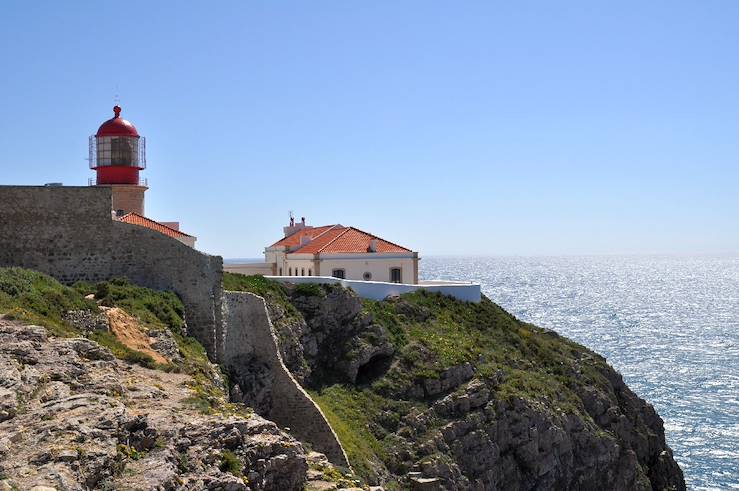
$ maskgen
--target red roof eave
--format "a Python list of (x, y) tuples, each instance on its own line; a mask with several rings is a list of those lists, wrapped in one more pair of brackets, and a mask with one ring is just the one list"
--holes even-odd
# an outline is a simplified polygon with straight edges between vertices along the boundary
[(119, 218), (121, 222), (142, 226), (176, 239), (185, 238), (194, 238), (194, 236), (185, 233), (174, 229), (170, 227), (138, 214), (134, 212), (131, 212)]

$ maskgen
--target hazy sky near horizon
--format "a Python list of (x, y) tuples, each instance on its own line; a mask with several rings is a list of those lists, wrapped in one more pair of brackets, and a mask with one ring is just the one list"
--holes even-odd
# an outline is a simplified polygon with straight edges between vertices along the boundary
[(84, 183), (94, 174), (87, 168), (87, 139), (112, 112), (114, 94), (119, 94), (124, 116), (148, 139), (147, 215), (160, 220), (181, 220), (183, 230), (199, 236), (198, 249), (228, 257), (254, 257), (279, 237), (290, 209), (313, 224), (341, 223), (364, 229), (427, 254), (711, 253), (739, 251), (739, 2), (731, 0), (674, 1), (554, 2), (544, 0), (515, 2), (343, 1), (303, 2), (3, 2), (0, 20), (0, 100), (1, 184)]

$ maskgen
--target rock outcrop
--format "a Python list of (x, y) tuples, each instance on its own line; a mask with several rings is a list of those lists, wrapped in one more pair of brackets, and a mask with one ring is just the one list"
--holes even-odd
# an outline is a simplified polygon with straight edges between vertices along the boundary
[(279, 303), (266, 298), (271, 319), (278, 333), (281, 354), (286, 365), (297, 379), (309, 386), (318, 386), (333, 382), (356, 382), (362, 368), (373, 362), (380, 363), (390, 357), (395, 351), (385, 328), (373, 322), (372, 317), (363, 312), (362, 300), (351, 291), (337, 285), (325, 285), (314, 288), (304, 288), (287, 284), (286, 289), (289, 300), (300, 315), (292, 315)]
[(306, 458), (303, 446), (272, 423), (254, 414), (237, 409), (205, 414), (200, 411), (191, 376), (148, 369), (119, 361), (107, 349), (88, 339), (50, 337), (44, 327), (26, 325), (0, 319), (0, 489), (45, 489), (71, 491), (94, 489), (137, 490), (297, 490), (303, 487), (307, 470)]
[[(400, 488), (444, 490), (548, 489), (685, 490), (683, 475), (666, 444), (662, 421), (652, 406), (634, 394), (602, 357), (551, 332), (521, 323), (485, 298), (480, 306), (467, 305), (434, 295), (374, 303), (374, 314), (362, 309), (362, 303), (349, 291), (329, 286), (319, 292), (288, 286), (287, 295), (298, 316), (278, 302), (270, 302), (270, 314), (276, 316), (282, 353), (293, 373), (316, 391), (328, 390), (319, 400), (341, 414), (351, 415), (341, 422), (355, 432), (354, 437), (375, 442), (354, 454), (372, 455), (376, 448), (383, 449), (364, 476), (375, 485), (394, 481)], [(350, 412), (332, 402), (340, 397), (343, 404), (357, 404)], [(469, 360), (450, 365), (450, 359)], [(360, 413), (363, 420), (351, 421)]]
[(502, 400), (494, 397), (489, 384), (476, 378), (460, 387), (457, 391), (434, 402), (428, 410), (410, 414), (402, 420), (396, 432), (398, 453), (407, 452), (409, 464), (417, 469), (422, 477), (438, 479), (444, 489), (619, 489), (624, 490), (685, 489), (681, 472), (665, 444), (661, 421), (652, 407), (638, 398), (620, 382), (615, 386), (618, 399), (610, 401), (602, 414), (609, 413), (608, 418), (596, 424), (597, 418), (557, 412), (538, 402), (521, 398)]
[[(390, 489), (437, 490), (552, 489), (685, 490), (682, 473), (665, 442), (663, 424), (653, 407), (635, 395), (601, 356), (552, 332), (519, 321), (485, 298), (478, 304), (465, 304), (440, 295), (417, 293), (380, 302), (361, 302), (351, 291), (335, 286), (279, 286), (262, 278), (248, 282), (260, 293), (226, 293), (221, 314), (227, 321), (215, 346), (231, 376), (231, 396), (252, 405), (283, 428), (230, 401), (219, 368), (208, 362), (201, 345), (184, 335), (183, 308), (175, 296), (111, 281), (116, 293), (148, 300), (128, 304), (129, 314), (100, 316), (97, 304), (37, 273), (13, 270), (0, 285), (0, 300), (14, 318), (41, 319), (50, 329), (0, 318), (0, 490), (242, 490), (341, 489), (361, 484), (357, 476), (331, 465), (350, 463), (367, 484), (388, 484)], [(309, 452), (286, 431), (330, 458)], [(144, 327), (136, 319), (149, 319)]]

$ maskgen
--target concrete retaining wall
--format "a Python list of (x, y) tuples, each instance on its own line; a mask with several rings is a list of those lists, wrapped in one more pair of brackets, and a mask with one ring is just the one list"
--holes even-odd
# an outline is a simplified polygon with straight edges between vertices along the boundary
[(44, 272), (67, 284), (82, 280), (94, 282), (120, 277), (124, 277), (139, 285), (161, 290), (172, 290), (180, 296), (186, 308), (189, 333), (199, 340), (213, 360), (221, 359), (216, 340), (221, 336), (222, 258), (201, 253), (175, 240), (149, 229), (112, 220), (111, 215), (111, 187), (68, 187), (0, 186), (0, 266), (18, 266)]
[(439, 281), (430, 281), (417, 284), (403, 284), (383, 282), (351, 280), (345, 280), (332, 277), (318, 276), (309, 277), (297, 276), (267, 276), (267, 278), (280, 282), (297, 284), (304, 283), (339, 284), (347, 288), (352, 288), (360, 297), (375, 300), (382, 300), (389, 296), (393, 296), (420, 290), (425, 290), (431, 292), (436, 292), (453, 297), (459, 300), (468, 302), (479, 303), (481, 299), (481, 289), (480, 284), (470, 283)]
[(284, 364), (279, 351), (274, 330), (263, 298), (247, 292), (224, 292), (222, 308), (225, 327), (223, 335), (223, 364), (227, 366), (233, 361), (237, 363), (247, 355), (252, 355), (268, 365), (272, 374), (272, 407), (269, 414), (262, 415), (284, 427), (289, 427), (292, 434), (300, 440), (310, 443), (315, 450), (325, 454), (332, 463), (345, 467), (349, 466), (346, 455), (337, 437), (320, 409), (292, 376)]

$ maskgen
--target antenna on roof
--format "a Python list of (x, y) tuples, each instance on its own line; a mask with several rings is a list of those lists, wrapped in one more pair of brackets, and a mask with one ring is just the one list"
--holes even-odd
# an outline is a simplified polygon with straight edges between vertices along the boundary
[(294, 215), (292, 210), (290, 210), (289, 213), (289, 220), (290, 226), (293, 226), (294, 224)]

